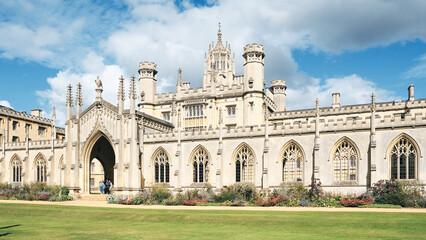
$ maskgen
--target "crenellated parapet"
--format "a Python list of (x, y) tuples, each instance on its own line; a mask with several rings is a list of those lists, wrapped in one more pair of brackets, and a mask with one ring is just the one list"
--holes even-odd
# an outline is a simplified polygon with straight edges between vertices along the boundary
[[(42, 140), (40, 141), (29, 141), (28, 146), (29, 146), (29, 150), (36, 149), (50, 149), (52, 145), (52, 140)], [(10, 151), (25, 150), (27, 145), (26, 142), (9, 142), (4, 144), (5, 148), (6, 151)], [(57, 139), (53, 141), (55, 149), (62, 149), (65, 145), (65, 140), (63, 139)]]

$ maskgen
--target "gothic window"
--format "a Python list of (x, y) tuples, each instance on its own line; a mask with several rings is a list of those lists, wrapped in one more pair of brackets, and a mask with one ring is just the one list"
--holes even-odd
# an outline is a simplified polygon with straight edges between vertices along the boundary
[(170, 165), (168, 156), (165, 152), (165, 151), (161, 149), (155, 156), (154, 161), (155, 161), (154, 166), (155, 164), (155, 182), (170, 182), (169, 175), (169, 169), (170, 169), (169, 165)]
[(410, 140), (405, 137), (401, 137), (395, 144), (392, 148), (390, 159), (391, 159), (391, 178), (398, 179), (416, 179), (416, 167), (417, 153), (416, 149)]
[(357, 168), (358, 156), (357, 152), (355, 148), (348, 140), (344, 140), (339, 143), (335, 151), (333, 156), (334, 162), (334, 181), (338, 182), (341, 181), (357, 181)]
[(295, 143), (291, 143), (284, 151), (284, 153), (282, 157), (283, 165), (283, 181), (285, 182), (289, 182), (302, 181), (303, 173), (303, 155), (301, 149)]
[(38, 135), (41, 136), (46, 136), (46, 128), (44, 127), (38, 127)]
[(234, 105), (232, 106), (228, 106), (227, 108), (228, 116), (235, 116), (236, 114), (236, 106)]
[(236, 182), (254, 182), (254, 156), (252, 152), (248, 146), (244, 145), (237, 151), (236, 156), (236, 160), (235, 158), (236, 168)]
[(46, 161), (42, 158), (38, 158), (36, 161), (36, 181), (39, 182), (47, 182), (47, 168)]
[(12, 179), (12, 183), (21, 183), (22, 181), (22, 165), (21, 161), (17, 158), (13, 159), (15, 160), (12, 160)]
[(205, 149), (204, 149), (200, 147), (194, 152), (192, 160), (193, 160), (193, 182), (199, 183), (204, 182), (208, 182), (209, 174), (209, 170), (208, 166), (209, 162), (209, 158), (207, 153)]

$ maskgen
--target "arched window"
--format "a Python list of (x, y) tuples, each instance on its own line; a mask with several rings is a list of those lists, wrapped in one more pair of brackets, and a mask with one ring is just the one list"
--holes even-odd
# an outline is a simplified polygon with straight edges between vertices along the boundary
[(357, 170), (358, 154), (354, 146), (347, 140), (342, 140), (338, 145), (334, 153), (333, 159), (334, 161), (334, 181), (338, 182), (341, 181), (357, 181)]
[(417, 153), (416, 149), (410, 140), (405, 137), (401, 137), (395, 144), (392, 148), (390, 159), (391, 159), (391, 178), (398, 179), (416, 179), (416, 167)]
[(36, 181), (39, 182), (47, 182), (47, 170), (46, 161), (42, 158), (38, 158), (36, 161)]
[(21, 161), (17, 158), (13, 159), (11, 164), (12, 168), (12, 183), (21, 183), (22, 181), (22, 165)]
[(168, 155), (166, 154), (164, 150), (161, 149), (155, 156), (154, 162), (155, 168), (155, 182), (168, 182), (170, 181), (169, 176), (170, 167)]
[(209, 165), (209, 158), (207, 153), (206, 150), (200, 147), (201, 148), (196, 149), (194, 154), (192, 158), (193, 162), (193, 182), (200, 182), (198, 183), (204, 182), (208, 182), (209, 172), (208, 163)]
[(303, 173), (303, 155), (301, 149), (294, 143), (292, 143), (288, 145), (284, 151), (282, 158), (283, 164), (283, 181), (286, 182), (302, 181)]
[(236, 154), (236, 160), (235, 158), (236, 166), (236, 182), (254, 182), (254, 156), (252, 152), (248, 146), (245, 145), (240, 148)]

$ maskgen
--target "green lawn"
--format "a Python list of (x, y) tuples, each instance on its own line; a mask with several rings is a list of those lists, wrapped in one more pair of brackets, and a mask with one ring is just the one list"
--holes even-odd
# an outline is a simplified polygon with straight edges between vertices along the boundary
[(247, 211), (173, 210), (153, 210), (110, 208), (100, 208), (2, 203), (0, 207), (0, 239), (7, 239), (426, 239), (426, 214), (422, 213), (332, 212), (281, 212)]

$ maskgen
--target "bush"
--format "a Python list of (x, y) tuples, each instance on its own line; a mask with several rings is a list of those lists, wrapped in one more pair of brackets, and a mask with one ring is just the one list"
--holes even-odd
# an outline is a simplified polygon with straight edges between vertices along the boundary
[[(258, 193), (254, 184), (250, 183), (236, 183), (222, 189), (222, 193), (224, 191), (228, 191), (229, 192), (224, 194), (222, 200), (227, 201), (229, 200), (232, 201), (239, 199), (239, 200), (243, 200), (247, 202), (258, 198)], [(232, 200), (231, 199), (231, 197), (235, 197)]]
[(374, 184), (370, 189), (376, 203), (383, 204), (387, 204), (400, 205), (404, 207), (425, 207), (425, 195), (424, 187), (417, 181), (410, 181), (396, 180), (392, 179), (390, 180), (381, 180)]
[(182, 203), (183, 205), (190, 206), (195, 206), (202, 203), (207, 203), (207, 200), (205, 199), (199, 200), (195, 200), (196, 199), (192, 200), (183, 200)]
[(214, 197), (214, 201), (220, 203), (226, 202), (229, 201), (231, 202), (235, 200), (239, 200), (240, 196), (240, 194), (236, 192), (232, 191), (228, 188), (224, 188), (226, 189), (222, 189), (222, 191), (215, 196)]
[(280, 195), (275, 195), (277, 196), (270, 196), (266, 201), (260, 200), (253, 201), (255, 205), (267, 207), (268, 206), (281, 206), (285, 205), (288, 201), (289, 200)]
[(322, 197), (323, 193), (323, 191), (321, 185), (320, 179), (316, 178), (314, 178), (312, 183), (309, 185), (310, 187), (308, 194), (310, 200), (318, 200)]
[(367, 194), (363, 194), (359, 196), (354, 198), (348, 197), (341, 199), (340, 204), (345, 207), (358, 207), (364, 205), (369, 205), (374, 203), (374, 201), (371, 197), (366, 195)]
[(163, 201), (164, 200), (170, 198), (172, 195), (171, 190), (168, 189), (164, 187), (160, 186), (155, 186), (152, 188), (152, 192), (151, 194), (152, 200), (153, 200), (158, 203), (162, 203)]
[[(0, 198), (6, 199), (27, 200), (40, 200), (45, 201), (53, 199), (53, 201), (61, 201), (72, 200), (72, 197), (68, 197), (69, 191), (67, 187), (63, 187), (56, 185), (48, 185), (45, 183), (41, 183), (37, 182), (35, 183), (20, 185), (13, 185), (5, 183), (0, 183)], [(4, 196), (8, 196), (7, 198)]]

